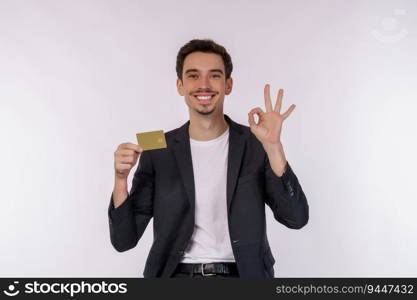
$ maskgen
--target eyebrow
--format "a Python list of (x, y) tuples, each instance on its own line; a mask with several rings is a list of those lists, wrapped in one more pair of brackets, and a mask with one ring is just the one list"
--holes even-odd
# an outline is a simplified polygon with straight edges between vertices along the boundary
[[(189, 69), (185, 71), (185, 74), (193, 72), (199, 72), (199, 70), (197, 69)], [(218, 72), (222, 74), (224, 74), (224, 72), (220, 69), (211, 69), (210, 72)]]

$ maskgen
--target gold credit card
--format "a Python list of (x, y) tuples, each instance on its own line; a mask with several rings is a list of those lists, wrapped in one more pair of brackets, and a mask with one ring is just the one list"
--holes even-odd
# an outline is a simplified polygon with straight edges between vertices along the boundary
[(157, 131), (145, 132), (141, 133), (137, 133), (136, 135), (139, 146), (145, 150), (151, 150), (155, 149), (166, 148), (167, 146), (164, 133), (162, 129)]

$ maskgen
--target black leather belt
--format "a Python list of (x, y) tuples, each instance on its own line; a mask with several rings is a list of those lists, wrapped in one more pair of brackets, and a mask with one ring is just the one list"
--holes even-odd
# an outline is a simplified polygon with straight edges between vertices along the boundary
[(237, 263), (179, 263), (177, 267), (176, 271), (183, 273), (196, 273), (201, 274), (204, 276), (209, 276), (219, 274), (225, 274), (238, 275)]

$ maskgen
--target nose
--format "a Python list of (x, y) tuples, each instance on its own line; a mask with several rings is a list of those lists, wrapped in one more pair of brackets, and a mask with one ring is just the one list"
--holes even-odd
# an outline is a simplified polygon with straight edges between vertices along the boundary
[(210, 82), (208, 76), (200, 76), (198, 83), (198, 88), (201, 89), (211, 89), (210, 86)]

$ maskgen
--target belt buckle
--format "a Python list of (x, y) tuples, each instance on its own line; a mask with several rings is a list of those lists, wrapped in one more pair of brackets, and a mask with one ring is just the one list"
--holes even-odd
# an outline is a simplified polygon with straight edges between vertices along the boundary
[(205, 263), (201, 263), (201, 274), (204, 276), (213, 276), (217, 274), (215, 273), (204, 273), (204, 264), (207, 264)]

